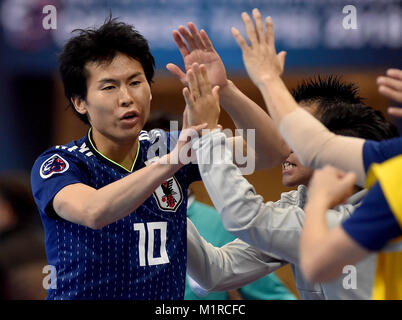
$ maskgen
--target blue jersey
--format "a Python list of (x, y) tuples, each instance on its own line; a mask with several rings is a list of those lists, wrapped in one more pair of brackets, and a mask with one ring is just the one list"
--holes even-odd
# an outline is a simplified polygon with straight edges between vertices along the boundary
[(362, 156), (363, 158), (364, 168), (366, 172), (368, 171), (370, 166), (374, 163), (381, 163), (398, 155), (402, 154), (402, 137), (398, 137), (387, 140), (379, 141), (374, 141), (368, 140), (364, 143), (363, 148), (363, 152)]
[(352, 238), (363, 247), (371, 251), (378, 251), (384, 247), (391, 239), (401, 235), (401, 228), (397, 221), (388, 204), (381, 189), (380, 183), (377, 182), (369, 191), (362, 203), (349, 218), (342, 223), (343, 228), (351, 238)]
[[(363, 247), (369, 250), (376, 251), (380, 250), (390, 240), (401, 234), (401, 229), (384, 196), (380, 183), (378, 181), (370, 190), (366, 197), (364, 198), (360, 207), (356, 209), (353, 215), (342, 224), (343, 228), (348, 234), (352, 238)], [(366, 173), (373, 163), (382, 163), (387, 160), (396, 156), (402, 154), (402, 138), (399, 137), (382, 141), (366, 141), (363, 148), (363, 161)]]
[(95, 230), (66, 220), (56, 215), (52, 205), (53, 198), (65, 186), (76, 183), (82, 183), (98, 189), (122, 178), (146, 166), (150, 157), (160, 152), (164, 145), (167, 153), (170, 148), (169, 142), (172, 135), (159, 130), (153, 130), (149, 132), (141, 131), (137, 156), (131, 172), (100, 154), (91, 142), (90, 131), (87, 136), (63, 146), (56, 146), (46, 151), (36, 160), (31, 173), (32, 191), (44, 226), (46, 251), (49, 265), (54, 266), (57, 273), (56, 286), (50, 285), (47, 299), (183, 299), (185, 286), (187, 241), (186, 234), (187, 189), (190, 183), (200, 179), (198, 166), (190, 164), (184, 167), (171, 178), (166, 180), (143, 204), (129, 215), (99, 230)]

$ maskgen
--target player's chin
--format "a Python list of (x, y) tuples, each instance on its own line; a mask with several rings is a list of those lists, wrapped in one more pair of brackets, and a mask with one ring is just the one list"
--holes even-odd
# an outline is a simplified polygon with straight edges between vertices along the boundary
[(290, 175), (283, 174), (282, 177), (282, 184), (286, 187), (294, 187), (298, 185), (298, 179)]
[(138, 126), (140, 127), (135, 126), (137, 127), (127, 128), (120, 128), (119, 130), (119, 134), (118, 134), (120, 142), (127, 142), (132, 141), (138, 138), (140, 133), (142, 129), (142, 127)]

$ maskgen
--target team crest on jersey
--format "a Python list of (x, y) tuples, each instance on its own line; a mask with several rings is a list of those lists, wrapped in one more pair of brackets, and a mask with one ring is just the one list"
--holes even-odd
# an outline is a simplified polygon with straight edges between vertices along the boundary
[(69, 167), (69, 166), (68, 162), (59, 155), (55, 154), (43, 162), (40, 168), (40, 176), (44, 179), (48, 178), (54, 174), (59, 173), (65, 172)]
[(183, 200), (183, 196), (181, 188), (175, 177), (172, 177), (164, 182), (157, 188), (153, 194), (157, 202), (160, 209), (166, 211), (171, 211), (175, 212)]

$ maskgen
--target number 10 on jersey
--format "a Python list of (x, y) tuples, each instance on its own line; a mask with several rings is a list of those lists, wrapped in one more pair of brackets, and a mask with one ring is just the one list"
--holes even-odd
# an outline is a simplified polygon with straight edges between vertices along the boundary
[[(139, 250), (139, 260), (140, 266), (146, 266), (146, 256), (145, 252), (147, 251), (147, 258), (149, 266), (169, 263), (169, 260), (166, 249), (166, 244), (167, 222), (151, 222), (147, 223), (134, 223), (134, 230), (139, 232), (139, 242), (138, 246)], [(159, 257), (154, 257), (154, 239), (155, 231), (159, 231), (160, 235), (160, 240)], [(146, 230), (147, 228), (148, 240), (148, 245), (146, 250)]]

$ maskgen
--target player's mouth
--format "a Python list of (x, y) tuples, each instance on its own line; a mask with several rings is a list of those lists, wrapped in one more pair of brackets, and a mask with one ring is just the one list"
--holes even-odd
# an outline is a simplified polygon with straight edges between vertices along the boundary
[(297, 167), (297, 165), (288, 161), (284, 161), (282, 164), (282, 172), (283, 174), (287, 173), (291, 173), (293, 169)]
[(130, 112), (126, 112), (120, 119), (121, 122), (125, 125), (131, 126), (136, 124), (138, 121), (139, 117), (139, 113), (136, 111), (128, 111)]

